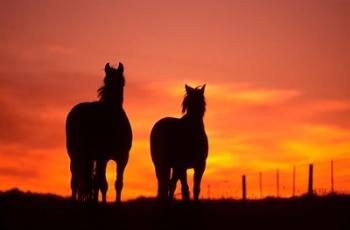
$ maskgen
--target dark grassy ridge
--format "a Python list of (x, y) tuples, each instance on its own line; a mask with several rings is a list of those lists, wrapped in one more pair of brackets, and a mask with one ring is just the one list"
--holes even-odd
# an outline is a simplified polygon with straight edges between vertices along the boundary
[(117, 205), (112, 203), (107, 205), (79, 204), (58, 196), (51, 195), (24, 193), (17, 190), (0, 193), (0, 229), (133, 229), (235, 229), (350, 229), (350, 196), (342, 195), (334, 195), (322, 197), (304, 197), (292, 199), (269, 199), (243, 202), (234, 200), (206, 200), (195, 203), (174, 202), (170, 204), (160, 204), (154, 199), (142, 198)]

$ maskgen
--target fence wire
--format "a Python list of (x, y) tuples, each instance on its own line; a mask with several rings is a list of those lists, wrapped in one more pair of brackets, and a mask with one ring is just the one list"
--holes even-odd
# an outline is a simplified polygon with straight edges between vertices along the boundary
[[(246, 195), (247, 199), (263, 199), (267, 197), (276, 197), (285, 198), (304, 195), (308, 193), (309, 185), (309, 165), (312, 164), (313, 170), (312, 192), (317, 195), (326, 195), (331, 193), (344, 194), (350, 194), (350, 159), (337, 159), (328, 161), (316, 162), (305, 164), (291, 165), (290, 167), (252, 173), (231, 176), (221, 180), (206, 182), (202, 182), (201, 198), (206, 199), (242, 199), (242, 176), (245, 175), (246, 179)], [(175, 196), (181, 198), (180, 186), (178, 186)], [(194, 172), (190, 171), (188, 176), (192, 176)], [(191, 180), (189, 180), (191, 187), (192, 185)]]

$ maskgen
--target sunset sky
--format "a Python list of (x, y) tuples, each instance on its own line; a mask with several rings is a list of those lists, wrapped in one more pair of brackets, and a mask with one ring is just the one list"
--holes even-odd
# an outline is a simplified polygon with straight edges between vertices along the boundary
[[(274, 175), (276, 168), (280, 169), (286, 195), (290, 194), (290, 175), (294, 164), (297, 169), (297, 181), (301, 192), (306, 191), (305, 183), (308, 163), (315, 162), (315, 184), (321, 189), (329, 189), (329, 163), (332, 158), (335, 163), (335, 185), (337, 190), (350, 192), (350, 0), (180, 0), (147, 0), (61, 1), (47, 0), (25, 1), (0, 1), (0, 190), (6, 190), (16, 187), (26, 191), (57, 194), (66, 196), (70, 194), (70, 182), (69, 159), (65, 147), (65, 118), (70, 109), (79, 102), (96, 100), (104, 75), (103, 69), (107, 61), (114, 65), (120, 62), (124, 63), (126, 80), (124, 106), (132, 125), (134, 140), (125, 174), (124, 199), (156, 195), (156, 179), (149, 149), (149, 134), (154, 123), (162, 117), (169, 116), (180, 117), (185, 83), (194, 86), (206, 83), (207, 111), (204, 118), (209, 141), (209, 155), (202, 185), (202, 196), (220, 197), (240, 195), (240, 176), (247, 173), (248, 189), (258, 185), (256, 179), (259, 171), (263, 172), (265, 194), (274, 189)], [(115, 163), (108, 164), (109, 200), (114, 198)]]

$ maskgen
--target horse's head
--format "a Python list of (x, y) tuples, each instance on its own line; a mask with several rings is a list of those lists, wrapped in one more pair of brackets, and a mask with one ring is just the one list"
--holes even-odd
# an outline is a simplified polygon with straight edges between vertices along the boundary
[(104, 85), (100, 88), (98, 89), (98, 93), (100, 100), (101, 101), (109, 103), (116, 103), (121, 105), (123, 101), (123, 90), (125, 83), (124, 74), (123, 76), (124, 69), (123, 64), (121, 63), (120, 62), (117, 68), (111, 67), (109, 63), (108, 62), (105, 66), (105, 72)]
[(185, 84), (186, 94), (182, 103), (182, 112), (185, 113), (185, 112), (190, 115), (193, 115), (203, 117), (203, 116), (205, 112), (205, 108), (206, 104), (204, 95), (205, 87), (205, 83), (202, 87), (199, 86), (195, 88), (193, 88)]

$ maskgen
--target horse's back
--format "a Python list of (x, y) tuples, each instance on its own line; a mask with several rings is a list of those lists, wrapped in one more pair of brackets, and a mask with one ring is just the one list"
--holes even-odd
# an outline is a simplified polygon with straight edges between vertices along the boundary
[(152, 159), (155, 164), (165, 164), (169, 166), (179, 166), (188, 168), (192, 168), (200, 162), (205, 162), (208, 152), (208, 144), (206, 135), (204, 129), (200, 130), (195, 129), (182, 119), (166, 117), (160, 120), (154, 126), (151, 133), (151, 151)]
[(113, 113), (109, 110), (100, 102), (85, 102), (77, 105), (68, 113), (66, 124), (67, 149), (71, 159), (73, 154), (78, 156), (83, 154), (93, 158), (113, 158), (113, 153), (124, 154), (128, 153), (131, 147), (132, 137), (131, 127), (125, 112), (122, 110), (117, 113)]

